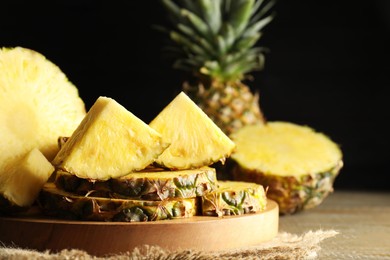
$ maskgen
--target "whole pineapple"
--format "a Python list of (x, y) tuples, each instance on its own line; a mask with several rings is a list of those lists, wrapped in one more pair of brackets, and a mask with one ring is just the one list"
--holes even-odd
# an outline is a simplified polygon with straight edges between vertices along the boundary
[(268, 14), (275, 1), (265, 2), (261, 0), (242, 0), (238, 1), (222, 0), (207, 0), (185, 1), (161, 0), (167, 11), (170, 25), (163, 29), (169, 36), (171, 45), (169, 49), (175, 57), (174, 67), (191, 73), (191, 75), (183, 85), (183, 89), (216, 124), (228, 135), (245, 125), (257, 123), (264, 123), (265, 119), (260, 109), (258, 92), (253, 93), (248, 85), (244, 84), (249, 72), (263, 69), (265, 48), (255, 46), (262, 34), (261, 30), (273, 19), (273, 15)]

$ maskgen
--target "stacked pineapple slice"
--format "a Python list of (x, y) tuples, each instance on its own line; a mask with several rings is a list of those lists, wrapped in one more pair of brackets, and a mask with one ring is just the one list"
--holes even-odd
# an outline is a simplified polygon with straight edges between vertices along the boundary
[(224, 161), (235, 150), (235, 145), (185, 93), (181, 92), (147, 125), (113, 99), (100, 96), (70, 138), (60, 138), (61, 149), (52, 162), (56, 169), (54, 183), (49, 182), (44, 185), (38, 201), (44, 213), (52, 216), (86, 220), (117, 221), (151, 221), (178, 218), (185, 218), (197, 215), (238, 215), (257, 212), (265, 209), (267, 200), (263, 186), (252, 183), (217, 181), (216, 170), (209, 166), (218, 161)]

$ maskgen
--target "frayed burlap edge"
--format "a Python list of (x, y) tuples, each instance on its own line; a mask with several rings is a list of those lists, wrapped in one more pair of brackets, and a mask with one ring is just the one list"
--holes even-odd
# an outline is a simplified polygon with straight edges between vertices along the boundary
[(141, 248), (137, 248), (130, 252), (123, 254), (115, 255), (111, 255), (104, 257), (96, 257), (88, 254), (87, 252), (79, 250), (63, 250), (57, 253), (53, 253), (49, 251), (41, 252), (17, 248), (4, 247), (0, 247), (0, 260), (61, 260), (65, 259), (95, 260), (103, 259), (116, 260), (134, 259), (147, 260), (178, 260), (186, 259), (207, 260), (224, 259), (228, 260), (239, 259), (262, 259), (266, 260), (271, 259), (316, 259), (321, 248), (320, 243), (323, 240), (334, 236), (339, 233), (334, 230), (318, 230), (316, 231), (309, 231), (301, 235), (297, 235), (288, 233), (280, 233), (272, 240), (261, 245), (248, 247), (232, 250), (213, 252), (205, 252), (192, 250), (172, 251), (168, 251), (157, 246), (148, 246), (146, 245)]

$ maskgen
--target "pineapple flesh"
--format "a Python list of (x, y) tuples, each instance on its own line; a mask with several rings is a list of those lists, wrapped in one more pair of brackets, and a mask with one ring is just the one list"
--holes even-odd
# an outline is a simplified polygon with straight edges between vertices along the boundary
[(107, 180), (111, 178), (121, 177), (131, 172), (144, 169), (156, 159), (166, 148), (170, 144), (163, 142), (161, 135), (113, 99), (108, 97), (100, 96), (92, 106), (81, 123), (67, 141), (63, 143), (62, 147), (52, 162), (57, 169), (67, 172), (81, 178), (93, 180)]
[(202, 198), (202, 214), (206, 216), (219, 216), (219, 217), (227, 215), (240, 215), (259, 212), (265, 210), (267, 203), (267, 197), (263, 186), (255, 183), (235, 181), (224, 181), (218, 181), (218, 190), (205, 194)]
[(32, 50), (20, 47), (13, 48), (0, 48), (0, 131), (1, 135), (0, 146), (0, 176), (11, 166), (13, 160), (22, 157), (31, 150), (37, 147), (50, 162), (58, 151), (57, 140), (58, 136), (70, 136), (86, 114), (84, 102), (79, 96), (77, 88), (71, 83), (60, 69), (41, 54)]
[(107, 181), (102, 182), (83, 179), (77, 177), (63, 172), (57, 172), (57, 176), (55, 182), (57, 188), (83, 196), (87, 195), (96, 197), (121, 198), (129, 198), (145, 200), (163, 200), (171, 198), (190, 198), (204, 195), (216, 189), (217, 185), (216, 172), (214, 168), (208, 167), (203, 167), (196, 169), (189, 170), (169, 171), (159, 168), (149, 167), (139, 172), (134, 172), (122, 177), (117, 178), (113, 178)]
[(0, 197), (3, 197), (0, 201), (0, 211), (8, 213), (12, 212), (11, 208), (26, 208), (33, 205), (38, 196), (41, 189), (54, 171), (54, 167), (38, 149), (34, 148), (25, 155), (14, 162), (12, 167), (8, 169), (0, 175)]
[(308, 127), (286, 122), (269, 122), (265, 125), (255, 125), (243, 127), (232, 136), (237, 148), (231, 157), (234, 162), (231, 167), (232, 175), (234, 180), (246, 181), (259, 183), (268, 188), (268, 197), (278, 202), (281, 214), (291, 214), (317, 206), (333, 191), (333, 183), (343, 165), (341, 148), (327, 136)]
[(197, 211), (197, 204), (195, 198), (191, 198), (181, 199), (183, 198), (168, 199), (160, 201), (106, 198), (89, 196), (81, 196), (66, 192), (58, 188), (52, 183), (46, 183), (43, 187), (38, 200), (40, 206), (45, 214), (50, 216), (78, 220), (101, 221), (134, 222), (141, 222), (193, 217)]
[(197, 168), (203, 166), (207, 166), (219, 161), (224, 162), (226, 158), (230, 156), (236, 146), (233, 141), (203, 112), (184, 92), (180, 92), (148, 125), (163, 135), (164, 140), (171, 145), (157, 158), (156, 163), (162, 166), (173, 170)]
[(258, 92), (254, 93), (245, 81), (249, 79), (249, 72), (262, 70), (264, 66), (265, 54), (266, 49), (257, 44), (261, 37), (264, 29), (273, 19), (274, 15), (269, 13), (276, 1), (248, 0), (236, 1), (224, 0), (184, 1), (162, 0), (168, 19), (168, 25), (160, 28), (168, 37), (169, 43), (166, 49), (171, 50), (170, 54), (174, 58), (173, 67), (188, 73), (187, 79), (183, 84), (183, 89), (198, 106), (205, 111), (210, 118), (228, 135), (240, 129), (243, 125), (265, 123), (265, 118), (260, 108)]

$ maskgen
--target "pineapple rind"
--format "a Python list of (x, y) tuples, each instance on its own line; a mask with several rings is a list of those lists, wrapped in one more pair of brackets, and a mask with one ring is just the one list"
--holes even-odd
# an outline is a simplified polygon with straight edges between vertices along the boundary
[(219, 188), (215, 191), (206, 194), (202, 196), (202, 215), (215, 216), (236, 215), (240, 215), (259, 212), (265, 209), (267, 204), (267, 197), (263, 186), (252, 182), (228, 181), (219, 181)]
[(266, 120), (260, 108), (259, 99), (259, 93), (253, 94), (248, 86), (239, 81), (235, 82), (222, 83), (218, 82), (213, 82), (209, 88), (205, 88), (200, 82), (198, 86), (191, 87), (188, 83), (184, 83), (184, 90), (194, 101), (212, 120), (226, 134), (230, 136), (245, 125), (264, 124)]
[(317, 207), (333, 190), (333, 184), (343, 165), (342, 153), (337, 144), (324, 134), (316, 132), (309, 127), (286, 122), (269, 122), (264, 126), (247, 126), (238, 131), (232, 138), (237, 143), (237, 149), (231, 157), (232, 158), (229, 170), (233, 179), (258, 183), (268, 188), (267, 197), (279, 203), (279, 214), (292, 214), (302, 210)]
[(267, 193), (267, 197), (277, 202), (279, 206), (279, 211), (281, 215), (293, 214), (308, 209), (313, 208), (321, 204), (326, 197), (333, 192), (333, 184), (342, 166), (342, 161), (340, 161), (334, 168), (320, 173), (303, 175), (298, 179), (293, 176), (282, 176), (274, 174), (265, 174), (259, 171), (246, 169), (236, 163), (232, 168), (231, 173), (234, 180), (259, 183), (268, 188)]
[(54, 182), (56, 186), (60, 189), (80, 195), (95, 196), (113, 198), (126, 198), (156, 200), (162, 200), (170, 198), (188, 198), (201, 196), (216, 189), (217, 183), (216, 172), (214, 168), (208, 167), (204, 167), (197, 169), (173, 171), (169, 171), (159, 168), (149, 167), (141, 172), (134, 172), (122, 177), (116, 178), (101, 182), (97, 181), (90, 181), (86, 179), (81, 179), (73, 175), (61, 171), (57, 172), (56, 178)]
[(9, 201), (9, 205), (14, 205), (18, 207), (27, 207), (33, 204), (38, 196), (42, 187), (47, 181), (55, 169), (46, 158), (37, 148), (34, 148), (14, 164), (8, 171), (4, 172), (0, 175), (0, 195), (5, 199)]
[(176, 199), (169, 199), (161, 201), (136, 200), (128, 199), (119, 199), (83, 196), (76, 195), (68, 192), (63, 191), (55, 187), (54, 183), (46, 183), (42, 189), (38, 201), (41, 208), (44, 214), (60, 218), (96, 221), (140, 222), (193, 217), (197, 211), (196, 198)]
[(196, 168), (210, 165), (216, 162), (225, 160), (234, 150), (235, 144), (184, 92), (180, 92), (148, 125), (153, 128), (158, 132), (162, 134), (164, 140), (171, 145), (157, 158), (156, 163), (164, 167), (175, 170)]
[(157, 157), (162, 153), (169, 144), (163, 141), (161, 135), (118, 103), (113, 99), (108, 97), (100, 96), (92, 106), (83, 120), (66, 142), (62, 144), (62, 148), (52, 162), (57, 168), (82, 178), (97, 180), (106, 180), (126, 175), (131, 172), (143, 169), (147, 166), (154, 162)]

